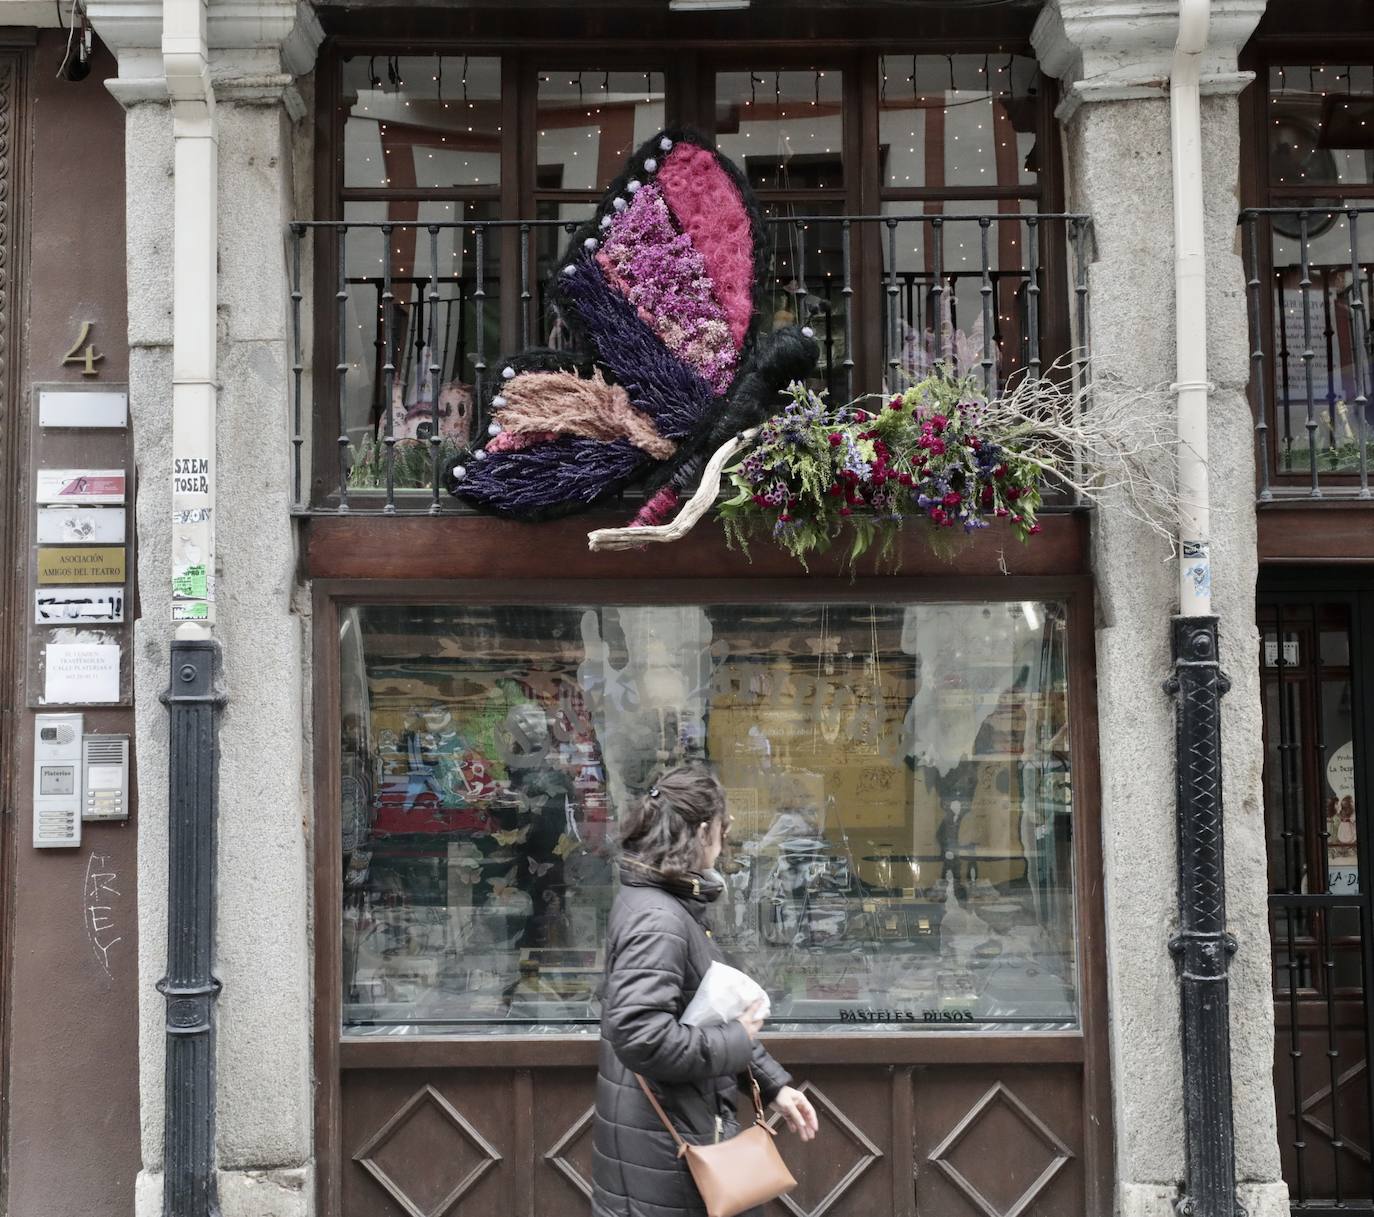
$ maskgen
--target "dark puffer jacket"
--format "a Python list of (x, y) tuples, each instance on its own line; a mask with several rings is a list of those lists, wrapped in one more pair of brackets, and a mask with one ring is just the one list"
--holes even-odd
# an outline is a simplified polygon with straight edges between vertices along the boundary
[(719, 1116), (722, 1140), (739, 1132), (736, 1107), (741, 1075), (751, 1068), (767, 1103), (791, 1080), (759, 1043), (751, 1043), (740, 1022), (702, 1027), (687, 1027), (677, 1022), (711, 963), (722, 957), (706, 926), (708, 903), (720, 894), (720, 885), (707, 879), (671, 880), (634, 865), (624, 865), (608, 932), (593, 1145), (593, 1217), (704, 1217), (704, 1209), (684, 1161), (632, 1075), (644, 1075), (685, 1141), (713, 1143)]

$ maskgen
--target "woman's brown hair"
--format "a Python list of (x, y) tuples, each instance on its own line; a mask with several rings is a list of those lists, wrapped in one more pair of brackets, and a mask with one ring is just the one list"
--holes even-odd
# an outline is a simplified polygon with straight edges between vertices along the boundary
[(621, 848), (645, 864), (671, 876), (677, 877), (697, 870), (701, 862), (697, 828), (716, 819), (725, 819), (726, 811), (724, 792), (719, 782), (705, 765), (686, 763), (661, 774), (631, 808), (621, 824)]

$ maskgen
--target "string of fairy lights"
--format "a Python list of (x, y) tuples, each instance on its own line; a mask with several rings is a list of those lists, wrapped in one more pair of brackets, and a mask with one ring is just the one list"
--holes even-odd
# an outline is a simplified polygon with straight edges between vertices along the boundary
[[(1330, 149), (1322, 143), (1328, 122), (1324, 102), (1319, 100), (1317, 113), (1313, 117), (1303, 113), (1315, 99), (1344, 96), (1340, 111), (1346, 115), (1355, 104), (1364, 116), (1351, 120), (1374, 137), (1374, 94), (1374, 67), (1360, 65), (1361, 74), (1368, 79), (1364, 89), (1357, 94), (1354, 84), (1356, 65), (1348, 64), (1342, 72), (1338, 65), (1300, 65), (1278, 65), (1274, 70), (1278, 87), (1270, 89), (1271, 112), (1285, 110), (1272, 116), (1272, 125), (1281, 129), (1273, 141), (1275, 152), (1292, 155), (1296, 169), (1296, 179), (1282, 172), (1275, 173), (1278, 185), (1303, 184), (1309, 180), (1306, 165), (1311, 163), (1310, 158)], [(1332, 156), (1335, 183), (1342, 184), (1348, 164)], [(1374, 179), (1374, 172), (1366, 163), (1360, 184), (1370, 184)], [(1298, 134), (1305, 129), (1310, 139), (1310, 146), (1305, 151)], [(1365, 138), (1359, 146), (1369, 148), (1372, 139)], [(1290, 89), (1289, 73), (1296, 77), (1297, 83)]]
[[(1017, 134), (1011, 108), (1035, 95), (1035, 62), (999, 51), (998, 53), (879, 56), (878, 105), (886, 191), (928, 185), (943, 188), (942, 203), (958, 204), (960, 187), (990, 185), (1034, 190), (1037, 175), (1023, 166), (1034, 132)], [(355, 89), (348, 118), (373, 126), (376, 136), (345, 139), (345, 185), (378, 189), (495, 189), (501, 182), (501, 63), (497, 57), (374, 57), (349, 63), (344, 90)], [(744, 165), (769, 214), (779, 219), (843, 208), (846, 177), (843, 151), (846, 95), (843, 71), (818, 67), (722, 71), (716, 75), (716, 114), (727, 118), (717, 139), (722, 151)], [(658, 71), (538, 71), (535, 75), (536, 190), (603, 190), (606, 166), (618, 166), (648, 128), (663, 125), (666, 96), (664, 76)], [(772, 279), (781, 291), (798, 297), (807, 280), (835, 282), (840, 272), (839, 223), (772, 224)], [(980, 239), (960, 226), (948, 229), (945, 271), (953, 280), (981, 263)], [(431, 200), (412, 203), (416, 217), (397, 228), (475, 217), (472, 202)], [(445, 252), (454, 269), (450, 283), (475, 261), (474, 228), (462, 227)], [(500, 243), (489, 236), (485, 248), (489, 302), (500, 289), (493, 263)], [(943, 172), (934, 182), (926, 174), (927, 144), (944, 143)], [(540, 231), (539, 262), (556, 254), (559, 230)], [(392, 178), (393, 167), (406, 155), (415, 159), (406, 184)], [(394, 247), (393, 276), (406, 279), (405, 245)], [(587, 204), (550, 199), (561, 215)], [(609, 116), (629, 109), (633, 122), (612, 122)], [(1013, 235), (999, 240), (1003, 252), (1021, 244)], [(923, 257), (917, 222), (918, 242), (909, 246), (911, 257)], [(365, 344), (369, 325), (359, 321), (358, 330)], [(423, 216), (438, 205), (444, 218)], [(626, 147), (602, 148), (609, 137)], [(1002, 324), (1014, 318), (998, 311)]]

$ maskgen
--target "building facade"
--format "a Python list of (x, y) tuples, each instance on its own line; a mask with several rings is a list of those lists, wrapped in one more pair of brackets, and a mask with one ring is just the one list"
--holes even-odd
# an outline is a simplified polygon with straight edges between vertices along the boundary
[(1177, 561), (1156, 531), (1118, 507), (1053, 502), (1028, 545), (989, 530), (945, 560), (912, 528), (896, 563), (797, 562), (765, 543), (743, 553), (709, 523), (673, 545), (590, 553), (585, 534), (634, 513), (630, 500), (536, 525), (465, 512), (439, 475), (484, 438), (506, 353), (567, 342), (543, 296), (562, 247), (636, 148), (663, 129), (699, 129), (743, 169), (764, 213), (763, 327), (807, 323), (822, 352), (812, 385), (835, 401), (902, 390), (945, 363), (994, 389), (1040, 371), (1173, 410), (1176, 318), (1171, 103), (1180, 6), (1077, 0), (935, 3), (501, 5), (88, 0), (67, 10), (0, 0), (0, 172), (8, 183), (0, 244), (13, 275), (0, 312), (5, 567), (5, 795), (0, 1033), (4, 1067), (0, 1213), (432, 1214), (574, 1215), (588, 1210), (595, 1005), (617, 815), (665, 762), (708, 759), (726, 785), (735, 822), (717, 933), (774, 999), (769, 1046), (809, 1090), (822, 1124), (814, 1147), (782, 1146), (801, 1183), (779, 1214), (1161, 1216), (1205, 1195), (1206, 1163), (1234, 1158), (1235, 1198), (1252, 1217), (1371, 1202), (1371, 911), (1362, 887), (1373, 610), (1367, 457), (1374, 176), (1374, 23), (1343, 5), (1213, 0), (1201, 73), (1212, 592), (1227, 690), (1220, 703), (1225, 878), (1204, 895), (1235, 941), (1209, 938), (1229, 995), (1229, 1043), (1185, 1035), (1180, 974), (1200, 881), (1179, 849), (1178, 749)]

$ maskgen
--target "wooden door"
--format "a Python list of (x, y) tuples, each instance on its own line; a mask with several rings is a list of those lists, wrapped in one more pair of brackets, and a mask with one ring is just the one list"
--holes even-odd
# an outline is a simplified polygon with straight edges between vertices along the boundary
[(1371, 961), (1366, 758), (1369, 682), (1369, 593), (1308, 591), (1262, 596), (1259, 609), (1266, 755), (1265, 792), (1275, 1007), (1275, 1091), (1284, 1174), (1296, 1214), (1348, 1204), (1366, 1208), (1374, 1199), (1370, 1167), (1370, 1114), (1374, 1109), (1374, 1083), (1368, 1066), (1371, 1029), (1367, 990)]
[[(784, 1134), (778, 1144), (800, 1187), (768, 1208), (769, 1217), (890, 1214), (894, 1217), (986, 1217), (990, 1213), (1050, 1217), (1087, 1213), (1090, 1173), (1103, 1167), (1085, 1130), (1082, 1043), (1068, 1036), (995, 1046), (939, 1035), (911, 1043), (781, 1042), (772, 1046), (810, 1096), (819, 1116), (819, 1138), (807, 1146)], [(536, 1044), (494, 1044), (483, 1063), (469, 1045), (431, 1043), (348, 1045), (344, 1051), (341, 1088), (342, 1213), (388, 1217), (506, 1214), (568, 1217), (589, 1212), (594, 1043)], [(874, 1056), (922, 1057), (900, 1063), (871, 1063)]]

